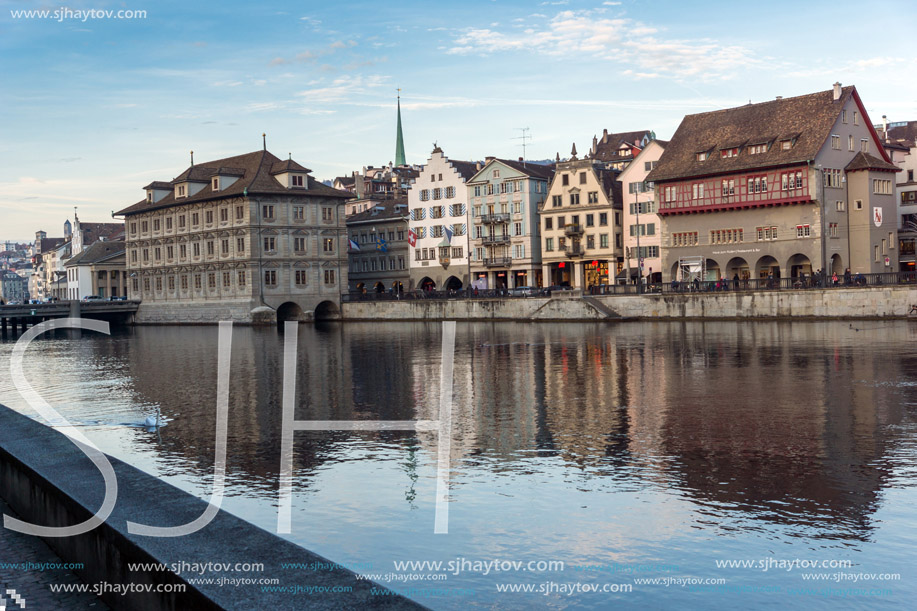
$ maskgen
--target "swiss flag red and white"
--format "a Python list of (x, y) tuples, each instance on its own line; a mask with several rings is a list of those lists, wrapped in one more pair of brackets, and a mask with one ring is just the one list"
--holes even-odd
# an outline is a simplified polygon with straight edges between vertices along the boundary
[(413, 230), (409, 229), (408, 239), (410, 247), (415, 247), (417, 237)]

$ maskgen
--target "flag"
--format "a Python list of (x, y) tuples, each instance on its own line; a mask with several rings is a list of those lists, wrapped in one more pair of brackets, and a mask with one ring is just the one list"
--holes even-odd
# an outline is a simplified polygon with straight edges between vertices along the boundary
[(355, 250), (359, 251), (361, 249), (360, 248), (357, 242), (352, 239), (349, 239), (349, 245), (351, 249), (351, 250)]
[(383, 252), (387, 252), (387, 244), (383, 236), (379, 235), (377, 239), (376, 246), (377, 250)]
[(409, 243), (410, 247), (415, 247), (417, 237), (415, 233), (412, 229), (409, 229), (408, 238)]
[(445, 226), (445, 233), (447, 241), (451, 244), (451, 240), (453, 236), (453, 230), (447, 226), (446, 228)]

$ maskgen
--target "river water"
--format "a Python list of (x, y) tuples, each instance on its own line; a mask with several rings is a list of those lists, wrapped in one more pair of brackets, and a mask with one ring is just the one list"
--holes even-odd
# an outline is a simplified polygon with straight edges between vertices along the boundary
[[(906, 322), (717, 322), (596, 324), (458, 323), (455, 346), (448, 534), (434, 534), (438, 441), (434, 432), (308, 431), (295, 434), (292, 541), (376, 579), (434, 609), (495, 608), (773, 608), (895, 608), (917, 601), (917, 342), (917, 325)], [(43, 397), (105, 451), (206, 499), (213, 469), (218, 328), (214, 327), (143, 327), (75, 337), (61, 333), (34, 341), (24, 360), (29, 379)], [(436, 420), (439, 413), (442, 326), (437, 323), (352, 323), (298, 328), (296, 420)], [(240, 327), (233, 329), (226, 510), (273, 532), (276, 528), (280, 458), (283, 337), (276, 329)], [(14, 338), (0, 343), (0, 403), (34, 415), (12, 387), (8, 364)], [(136, 425), (158, 409), (168, 424), (157, 432)], [(442, 569), (397, 567), (401, 561), (444, 562)], [(280, 574), (283, 584), (297, 584), (302, 575)]]

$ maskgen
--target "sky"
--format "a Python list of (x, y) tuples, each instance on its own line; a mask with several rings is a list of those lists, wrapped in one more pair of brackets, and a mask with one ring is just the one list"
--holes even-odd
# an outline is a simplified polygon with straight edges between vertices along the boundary
[[(77, 206), (81, 221), (110, 221), (112, 213), (144, 198), (142, 187), (154, 180), (171, 180), (189, 166), (191, 149), (198, 163), (258, 150), (266, 132), (268, 149), (282, 159), (289, 154), (323, 180), (394, 160), (397, 91), (400, 87), (407, 162), (424, 164), (436, 142), (451, 159), (516, 158), (523, 154), (521, 135), (527, 133), (526, 158), (541, 159), (568, 156), (573, 141), (582, 155), (604, 128), (612, 132), (651, 129), (663, 140), (672, 136), (684, 115), (830, 89), (834, 81), (856, 85), (873, 123), (917, 119), (917, 57), (906, 24), (916, 22), (917, 2), (773, 1), (767, 3), (643, 0), (467, 1), (329, 2), (182, 2), (139, 0), (58, 2), (0, 2), (0, 239), (32, 239), (39, 228), (57, 237)], [(118, 19), (87, 11), (146, 11), (138, 17)], [(26, 17), (20, 10), (60, 11), (56, 18)]]

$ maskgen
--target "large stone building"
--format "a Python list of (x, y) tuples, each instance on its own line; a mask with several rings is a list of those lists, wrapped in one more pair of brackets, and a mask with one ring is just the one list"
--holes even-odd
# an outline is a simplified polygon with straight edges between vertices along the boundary
[(855, 88), (836, 84), (832, 89), (812, 94), (686, 116), (648, 179), (654, 181), (662, 224), (663, 270), (666, 279), (683, 279), (685, 270), (709, 280), (738, 277), (764, 278), (797, 277), (821, 269), (842, 274), (848, 267), (853, 274), (898, 270), (894, 191), (896, 166), (890, 163)]
[(450, 160), (437, 145), (408, 193), (408, 200), (413, 255), (410, 261), (410, 289), (428, 289), (457, 290), (469, 285), (469, 255), (467, 193), (466, 182), (481, 168), (473, 162)]
[(574, 145), (570, 159), (557, 163), (547, 197), (540, 210), (541, 223), (543, 283), (547, 285), (560, 285), (589, 290), (602, 290), (602, 286), (614, 283), (615, 276), (622, 270), (623, 258), (621, 184), (617, 181), (618, 171), (611, 168), (606, 162), (591, 158), (579, 159)]
[(468, 182), (468, 200), (471, 205), (473, 228), (471, 238), (471, 275), (476, 288), (508, 288), (542, 285), (541, 252), (538, 210), (545, 199), (549, 182), (553, 174), (553, 166), (492, 158), (487, 158), (485, 165)]
[(147, 198), (121, 211), (127, 225), (127, 262), (130, 298), (144, 301), (137, 318), (152, 321), (214, 321), (232, 319), (242, 322), (263, 322), (337, 315), (341, 293), (347, 289), (347, 246), (343, 204), (352, 196), (329, 187), (309, 176), (309, 170), (291, 159), (282, 160), (263, 150), (191, 166), (170, 182), (155, 181), (145, 187)]
[(656, 195), (654, 184), (645, 177), (655, 168), (667, 142), (658, 140), (648, 142), (617, 178), (622, 184), (623, 208), (625, 275), (632, 282), (639, 278), (646, 278), (648, 282), (662, 282), (662, 268), (660, 230), (661, 225), (657, 213)]
[(8, 270), (0, 270), (0, 300), (4, 303), (9, 303), (14, 302), (23, 303), (29, 301), (28, 283), (28, 279)]
[(410, 279), (409, 265), (410, 251), (408, 240), (408, 210), (407, 198), (375, 202), (371, 208), (348, 217), (346, 222), (349, 235), (348, 249), (349, 269), (349, 286), (351, 293), (373, 292), (378, 293), (386, 292), (401, 293), (407, 289)]

